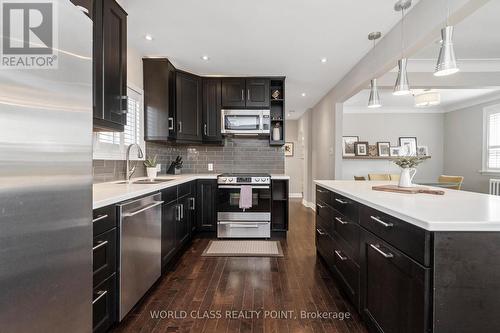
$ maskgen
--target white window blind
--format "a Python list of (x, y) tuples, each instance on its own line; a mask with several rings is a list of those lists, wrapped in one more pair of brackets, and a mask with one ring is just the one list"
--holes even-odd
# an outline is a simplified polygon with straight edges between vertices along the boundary
[(500, 111), (495, 112), (489, 112), (487, 118), (488, 134), (487, 143), (488, 141), (487, 150), (487, 169), (493, 170), (494, 169), (500, 169)]
[[(142, 94), (139, 90), (128, 87), (127, 91), (128, 99), (127, 123), (124, 128), (124, 132), (97, 132), (94, 136), (94, 140), (93, 159), (120, 160), (124, 160), (126, 157), (126, 153), (127, 147), (131, 144), (139, 144), (144, 152), (145, 150), (145, 143), (143, 137), (143, 101)], [(131, 154), (131, 159), (137, 159), (137, 154)]]

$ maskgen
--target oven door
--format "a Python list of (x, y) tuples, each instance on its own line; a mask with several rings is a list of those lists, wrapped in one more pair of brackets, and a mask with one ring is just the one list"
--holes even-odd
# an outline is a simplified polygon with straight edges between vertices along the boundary
[(269, 185), (252, 185), (252, 208), (240, 209), (239, 206), (241, 186), (237, 185), (218, 185), (218, 212), (220, 216), (221, 212), (224, 216), (228, 216), (228, 213), (270, 213), (271, 209), (271, 191)]
[(222, 121), (221, 132), (224, 134), (232, 133), (233, 134), (261, 134), (270, 132), (269, 110), (222, 110)]

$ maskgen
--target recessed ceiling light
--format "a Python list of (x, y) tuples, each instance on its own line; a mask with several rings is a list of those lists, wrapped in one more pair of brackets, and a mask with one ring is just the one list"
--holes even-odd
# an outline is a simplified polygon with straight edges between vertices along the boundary
[(307, 96), (306, 95), (306, 93), (304, 92), (300, 95), (303, 97)]
[(153, 39), (152, 35), (148, 34), (147, 33), (144, 37), (146, 40), (150, 41), (154, 40)]
[(328, 61), (327, 58), (323, 57), (325, 58), (321, 58), (321, 63), (326, 63)]
[(207, 55), (203, 55), (201, 58), (202, 60), (207, 61), (210, 59)]

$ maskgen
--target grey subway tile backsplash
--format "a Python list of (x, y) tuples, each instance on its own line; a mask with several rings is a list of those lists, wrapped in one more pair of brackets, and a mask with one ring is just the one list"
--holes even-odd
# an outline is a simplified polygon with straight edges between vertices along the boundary
[[(284, 174), (284, 155), (282, 147), (271, 147), (268, 140), (255, 138), (225, 138), (225, 146), (203, 145), (181, 145), (150, 143), (146, 142), (146, 156), (158, 155), (158, 161), (161, 165), (163, 175), (172, 161), (179, 155), (184, 159), (182, 173), (208, 173), (241, 172), (258, 172), (280, 174)], [(125, 179), (125, 161), (119, 160), (115, 161), (109, 160), (93, 160), (93, 167), (94, 183), (104, 182)], [(145, 168), (141, 161), (134, 162), (137, 168), (133, 177), (146, 176)], [(208, 171), (208, 163), (214, 163), (214, 171)]]

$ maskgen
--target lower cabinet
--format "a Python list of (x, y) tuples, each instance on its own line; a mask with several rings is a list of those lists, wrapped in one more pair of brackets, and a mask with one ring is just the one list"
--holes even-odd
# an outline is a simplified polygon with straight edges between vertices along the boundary
[(117, 282), (116, 273), (110, 276), (110, 277), (94, 288), (93, 293), (92, 309), (93, 317), (93, 333), (102, 333), (107, 332), (112, 325), (116, 322), (117, 311), (117, 295), (116, 288)]
[(197, 186), (196, 213), (196, 230), (203, 232), (215, 232), (217, 229), (217, 180), (197, 180)]
[[(176, 197), (175, 200), (170, 202), (165, 202), (163, 205), (162, 214), (161, 237), (161, 246), (162, 268), (162, 273), (166, 266), (175, 253), (176, 247), (176, 228), (178, 212), (177, 199)], [(163, 192), (161, 196), (165, 197), (165, 192)]]
[(176, 227), (176, 238), (177, 246), (180, 247), (184, 246), (191, 238), (191, 223), (192, 221), (191, 216), (193, 215), (190, 207), (192, 206), (192, 196), (187, 195), (178, 199), (178, 213)]

